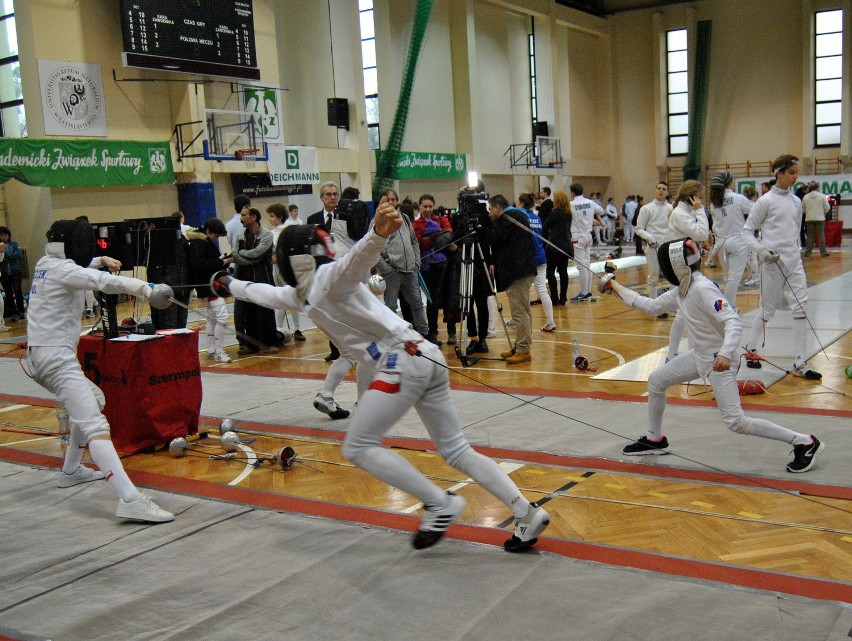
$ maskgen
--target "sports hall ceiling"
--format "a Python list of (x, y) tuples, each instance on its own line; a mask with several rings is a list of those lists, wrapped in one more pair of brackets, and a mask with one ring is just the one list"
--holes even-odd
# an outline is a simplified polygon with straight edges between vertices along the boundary
[(603, 16), (631, 10), (665, 6), (694, 1), (692, 0), (556, 0), (556, 3), (565, 6), (589, 13), (598, 16)]

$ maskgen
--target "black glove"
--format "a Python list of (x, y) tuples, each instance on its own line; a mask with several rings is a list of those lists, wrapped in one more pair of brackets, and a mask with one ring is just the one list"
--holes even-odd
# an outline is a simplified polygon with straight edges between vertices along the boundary
[(230, 297), (231, 293), (229, 289), (230, 284), (233, 279), (228, 271), (219, 271), (212, 276), (210, 283), (210, 287), (217, 296), (222, 297)]

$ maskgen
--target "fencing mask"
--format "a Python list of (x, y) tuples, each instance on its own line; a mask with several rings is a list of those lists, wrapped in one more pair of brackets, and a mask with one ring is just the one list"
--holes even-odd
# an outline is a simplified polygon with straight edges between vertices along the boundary
[(65, 257), (72, 260), (81, 267), (88, 267), (96, 254), (96, 238), (93, 226), (86, 220), (78, 219), (74, 220), (59, 220), (53, 223), (47, 234), (48, 242), (63, 243)]
[(684, 238), (663, 243), (657, 250), (660, 269), (666, 279), (673, 285), (679, 287), (681, 296), (685, 296), (690, 285), (692, 272), (700, 268), (700, 249), (693, 239)]
[(281, 276), (285, 283), (297, 289), (300, 298), (305, 298), (317, 266), (333, 260), (335, 255), (333, 237), (318, 225), (292, 225), (285, 228), (279, 236), (275, 250), (277, 259), (277, 265)]

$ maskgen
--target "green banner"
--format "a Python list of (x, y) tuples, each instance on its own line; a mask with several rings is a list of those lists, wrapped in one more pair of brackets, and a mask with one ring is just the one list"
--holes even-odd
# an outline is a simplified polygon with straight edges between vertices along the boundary
[(141, 185), (174, 182), (174, 177), (169, 142), (112, 141), (89, 139), (5, 139), (0, 139), (0, 185), (13, 178), (31, 186), (60, 187), (72, 187), (118, 185)]
[[(400, 151), (393, 172), (393, 177), (398, 180), (426, 179), (465, 178), (467, 173), (466, 156), (460, 154)], [(377, 151), (377, 167), (381, 162), (384, 151)]]

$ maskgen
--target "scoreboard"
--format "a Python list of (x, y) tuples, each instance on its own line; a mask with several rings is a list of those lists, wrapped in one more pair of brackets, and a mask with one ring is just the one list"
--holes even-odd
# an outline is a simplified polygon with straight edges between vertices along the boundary
[(124, 51), (122, 55), (125, 66), (149, 68), (188, 73), (259, 80), (260, 76), (256, 56), (252, 0), (120, 0)]

